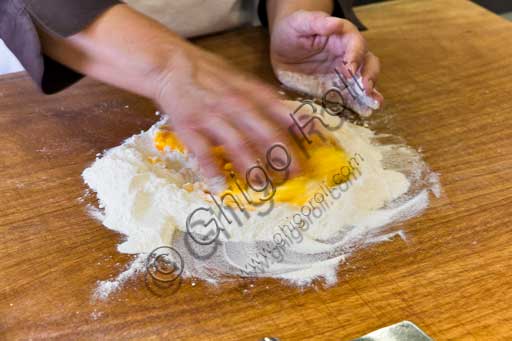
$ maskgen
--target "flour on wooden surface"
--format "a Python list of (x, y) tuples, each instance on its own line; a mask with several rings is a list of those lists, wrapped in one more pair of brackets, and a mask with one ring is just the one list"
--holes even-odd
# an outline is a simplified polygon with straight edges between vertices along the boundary
[[(238, 222), (222, 224), (224, 229), (216, 243), (204, 247), (191, 241), (186, 232), (186, 219), (191, 212), (199, 207), (211, 207), (212, 203), (203, 190), (204, 184), (193, 156), (172, 151), (162, 153), (155, 148), (153, 139), (163, 120), (146, 131), (129, 138), (121, 145), (107, 151), (83, 172), (84, 182), (96, 193), (102, 214), (93, 214), (108, 228), (124, 235), (125, 239), (118, 247), (119, 252), (139, 255), (130, 267), (113, 280), (100, 282), (95, 294), (97, 298), (104, 299), (117, 290), (128, 278), (144, 270), (143, 259), (155, 248), (169, 244), (180, 252), (184, 260), (183, 277), (193, 277), (213, 283), (239, 276), (280, 278), (299, 285), (306, 285), (316, 278), (323, 278), (329, 284), (336, 283), (338, 266), (346, 260), (354, 250), (369, 244), (388, 240), (397, 235), (405, 239), (403, 230), (393, 230), (393, 226), (420, 213), (428, 207), (430, 190), (440, 194), (439, 179), (428, 167), (416, 151), (404, 144), (379, 144), (377, 135), (367, 128), (347, 122), (331, 134), (348, 155), (359, 155), (363, 161), (359, 163), (360, 174), (344, 186), (342, 195), (337, 199), (331, 198), (318, 215), (309, 217), (308, 230), (294, 229), (290, 219), (302, 208), (279, 203), (264, 215), (253, 211), (240, 214)], [(289, 108), (296, 108), (299, 103), (288, 101)], [(276, 243), (276, 234), (280, 234), (284, 242)], [(159, 157), (163, 162), (152, 162)]]

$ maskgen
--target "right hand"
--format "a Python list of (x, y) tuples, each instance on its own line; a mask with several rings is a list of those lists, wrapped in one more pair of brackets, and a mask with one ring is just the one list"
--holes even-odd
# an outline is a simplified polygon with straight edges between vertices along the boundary
[(194, 46), (160, 24), (125, 5), (116, 5), (106, 11), (80, 32), (68, 38), (60, 38), (42, 29), (38, 30), (45, 55), (81, 73), (154, 100), (169, 117), (173, 129), (186, 146), (198, 159), (202, 174), (207, 181), (224, 175), (211, 150), (215, 146), (222, 145), (228, 157), (242, 177), (255, 163), (258, 158), (264, 162), (266, 149), (278, 141), (288, 146), (292, 158), (291, 173), (297, 170), (297, 153), (293, 152), (296, 146), (290, 142), (290, 136), (286, 130), (292, 123), (288, 109), (276, 99), (275, 90), (253, 79), (234, 69), (221, 59)]
[(289, 170), (293, 174), (298, 172), (300, 155), (288, 131), (293, 122), (289, 115), (290, 109), (279, 101), (276, 90), (232, 67), (222, 59), (185, 42), (179, 51), (175, 52), (160, 80), (156, 102), (167, 115), (172, 129), (189, 150), (197, 157), (201, 172), (207, 183), (211, 184), (224, 177), (219, 164), (212, 152), (213, 146), (222, 146), (235, 169), (245, 182), (245, 173), (260, 160), (265, 164), (267, 151), (274, 143), (281, 143), (286, 146), (292, 161)]

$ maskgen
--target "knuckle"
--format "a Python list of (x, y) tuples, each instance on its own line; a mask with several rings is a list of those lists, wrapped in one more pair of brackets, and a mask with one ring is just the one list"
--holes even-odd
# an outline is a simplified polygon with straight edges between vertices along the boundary
[(360, 34), (358, 29), (357, 28), (351, 21), (346, 19), (342, 19), (343, 21), (344, 27), (345, 27), (347, 32), (355, 32), (359, 34)]

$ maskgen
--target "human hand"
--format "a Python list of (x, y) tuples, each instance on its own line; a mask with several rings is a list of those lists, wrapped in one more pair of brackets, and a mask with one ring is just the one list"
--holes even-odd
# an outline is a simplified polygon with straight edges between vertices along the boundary
[(299, 170), (299, 153), (293, 143), (287, 130), (292, 123), (288, 109), (277, 97), (274, 89), (234, 68), (217, 56), (186, 43), (173, 53), (171, 61), (159, 81), (159, 90), (155, 99), (158, 104), (167, 115), (172, 129), (186, 146), (197, 158), (202, 173), (214, 191), (220, 191), (219, 180), (224, 179), (219, 162), (212, 151), (215, 146), (222, 146), (235, 169), (245, 179), (246, 171), (257, 164), (257, 160), (265, 160), (268, 149), (277, 142), (285, 145), (292, 161), (289, 169), (292, 174)]
[[(291, 174), (298, 172), (300, 154), (286, 129), (293, 124), (288, 108), (277, 99), (275, 90), (235, 69), (219, 58), (194, 46), (160, 24), (125, 5), (116, 5), (101, 15), (84, 30), (68, 38), (60, 38), (43, 30), (39, 31), (45, 54), (81, 73), (154, 100), (170, 120), (171, 127), (190, 152), (196, 155), (204, 180), (210, 184), (219, 182), (211, 179), (225, 179), (213, 149), (214, 146), (222, 146), (228, 159), (245, 182), (247, 170), (256, 165), (256, 159), (262, 159), (262, 166), (269, 163), (266, 151), (277, 143), (284, 144), (292, 163), (282, 170), (289, 170)], [(279, 163), (275, 158), (288, 162), (286, 155), (277, 148), (271, 154), (275, 166)]]
[(384, 98), (375, 88), (380, 70), (379, 59), (367, 49), (366, 40), (352, 23), (343, 19), (332, 17), (324, 12), (297, 11), (284, 17), (274, 24), (271, 39), (271, 62), (278, 79), (282, 71), (308, 75), (319, 75), (332, 74), (336, 68), (349, 79), (352, 74), (361, 74), (363, 81), (363, 86), (367, 95), (382, 103)]

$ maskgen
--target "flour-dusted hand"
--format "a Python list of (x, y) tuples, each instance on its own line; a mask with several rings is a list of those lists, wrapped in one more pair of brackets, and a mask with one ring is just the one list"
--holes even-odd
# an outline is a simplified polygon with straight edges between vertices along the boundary
[(355, 26), (349, 21), (331, 16), (324, 12), (318, 11), (308, 11), (298, 10), (276, 21), (272, 28), (271, 45), (271, 61), (276, 74), (280, 79), (280, 74), (292, 73), (310, 76), (334, 74), (335, 67), (348, 78), (351, 71), (354, 75), (360, 73), (363, 78), (363, 86), (367, 94), (381, 103), (384, 97), (374, 88), (380, 71), (380, 64), (378, 58), (368, 50), (365, 39)]

